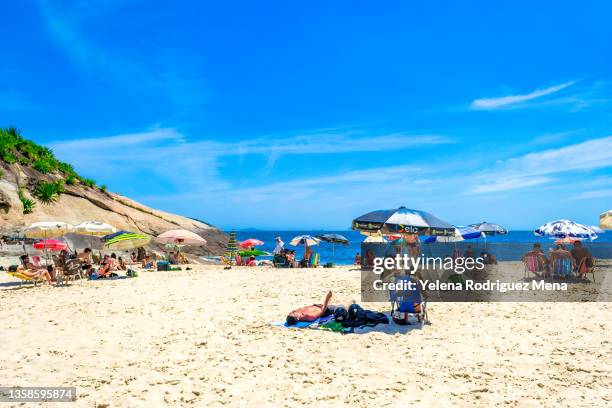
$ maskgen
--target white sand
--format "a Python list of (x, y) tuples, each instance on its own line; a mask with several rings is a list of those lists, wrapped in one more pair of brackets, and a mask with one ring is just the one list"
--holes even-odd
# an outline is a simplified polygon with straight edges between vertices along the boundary
[[(78, 406), (173, 406), (315, 406), (400, 407), (413, 406), (498, 406), (521, 407), (556, 406), (608, 406), (612, 405), (612, 308), (610, 303), (568, 303), (430, 304), (431, 325), (399, 336), (379, 333), (345, 335), (315, 330), (291, 330), (269, 326), (268, 322), (282, 320), (288, 311), (300, 306), (320, 302), (327, 290), (333, 290), (335, 304), (359, 300), (359, 272), (346, 268), (307, 270), (283, 270), (267, 268), (223, 270), (214, 266), (198, 267), (195, 271), (143, 273), (136, 279), (77, 282), (67, 287), (22, 287), (10, 285), (12, 278), (0, 271), (1, 341), (0, 386), (77, 386)], [(387, 304), (362, 304), (372, 309), (386, 310)]]

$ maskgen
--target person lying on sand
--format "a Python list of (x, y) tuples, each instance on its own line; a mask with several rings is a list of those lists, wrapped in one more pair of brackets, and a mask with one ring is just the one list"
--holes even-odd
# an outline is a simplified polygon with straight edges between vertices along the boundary
[(50, 286), (54, 282), (47, 268), (43, 267), (42, 266), (38, 267), (31, 262), (28, 255), (22, 255), (20, 258), (22, 265), (17, 268), (17, 271), (28, 277), (32, 279), (36, 279), (43, 278)]
[(287, 325), (294, 325), (300, 322), (312, 322), (330, 312), (328, 309), (329, 303), (332, 297), (332, 293), (333, 292), (329, 291), (326, 296), (323, 305), (317, 304), (309, 306), (305, 306), (295, 310), (289, 313), (286, 319)]

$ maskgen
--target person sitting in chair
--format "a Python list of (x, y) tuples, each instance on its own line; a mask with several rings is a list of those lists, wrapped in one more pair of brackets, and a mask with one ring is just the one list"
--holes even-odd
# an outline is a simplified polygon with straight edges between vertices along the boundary
[(51, 275), (49, 271), (46, 267), (38, 267), (31, 262), (28, 255), (23, 254), (20, 258), (22, 265), (17, 268), (17, 271), (28, 277), (32, 279), (38, 279), (42, 278), (50, 285), (54, 282)]
[(586, 275), (590, 266), (592, 266), (588, 264), (592, 261), (592, 257), (588, 249), (582, 245), (581, 241), (578, 240), (573, 243), (573, 247), (570, 252), (574, 259), (576, 270), (581, 279), (586, 279)]

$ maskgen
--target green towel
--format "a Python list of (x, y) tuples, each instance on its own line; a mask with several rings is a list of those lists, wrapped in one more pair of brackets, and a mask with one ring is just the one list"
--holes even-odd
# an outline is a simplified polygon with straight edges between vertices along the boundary
[(345, 329), (340, 322), (331, 321), (329, 322), (324, 324), (319, 327), (322, 330), (326, 330), (336, 332), (343, 332), (346, 330)]

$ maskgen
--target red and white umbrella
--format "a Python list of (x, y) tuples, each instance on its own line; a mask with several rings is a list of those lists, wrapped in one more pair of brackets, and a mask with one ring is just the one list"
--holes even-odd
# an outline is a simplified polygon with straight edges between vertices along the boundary
[(53, 239), (47, 239), (45, 240), (39, 241), (33, 244), (33, 247), (38, 250), (42, 250), (59, 251), (64, 250), (68, 248), (65, 242)]
[(163, 233), (156, 237), (155, 241), (164, 244), (193, 245), (194, 246), (204, 245), (208, 242), (206, 240), (193, 232), (185, 230), (179, 229), (177, 230), (170, 230)]
[(257, 239), (251, 238), (248, 239), (239, 243), (239, 246), (243, 248), (251, 248), (255, 246), (263, 245), (265, 243), (262, 241)]

